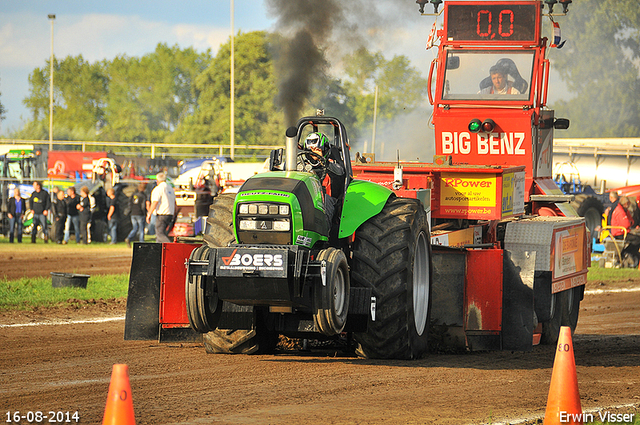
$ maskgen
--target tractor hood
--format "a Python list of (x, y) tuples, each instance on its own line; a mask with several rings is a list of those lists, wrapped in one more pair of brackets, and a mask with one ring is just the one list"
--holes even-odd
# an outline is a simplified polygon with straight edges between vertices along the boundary
[(234, 208), (234, 227), (237, 242), (247, 244), (292, 244), (310, 247), (319, 241), (328, 239), (328, 224), (323, 208), (321, 184), (315, 174), (295, 171), (273, 171), (254, 175), (243, 184), (236, 197)]

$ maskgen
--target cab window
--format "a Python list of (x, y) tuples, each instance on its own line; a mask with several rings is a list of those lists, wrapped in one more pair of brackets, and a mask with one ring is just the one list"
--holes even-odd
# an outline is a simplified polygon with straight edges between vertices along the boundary
[(448, 53), (445, 71), (444, 85), (442, 91), (444, 100), (487, 100), (491, 101), (518, 100), (528, 100), (530, 96), (533, 69), (534, 51), (521, 52), (507, 51), (502, 52), (456, 51)]

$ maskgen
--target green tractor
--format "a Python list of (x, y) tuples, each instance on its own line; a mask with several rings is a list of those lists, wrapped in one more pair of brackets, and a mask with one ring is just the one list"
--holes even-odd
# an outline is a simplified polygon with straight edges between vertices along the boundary
[[(353, 179), (347, 134), (341, 122), (334, 117), (304, 117), (287, 130), (286, 153), (281, 149), (272, 152), (269, 172), (254, 175), (243, 184), (234, 199), (227, 195), (220, 195), (211, 207), (204, 238), (206, 243), (192, 252), (187, 263), (185, 298), (189, 323), (195, 331), (202, 333), (206, 350), (212, 353), (265, 353), (274, 348), (279, 336), (319, 340), (345, 338), (355, 341), (356, 352), (366, 357), (406, 359), (422, 357), (426, 352), (429, 329), (431, 290), (431, 255), (429, 223), (425, 209), (419, 199), (399, 198), (389, 189), (377, 184)], [(311, 132), (327, 135), (332, 154), (328, 158), (303, 148), (306, 138)], [(342, 167), (343, 173), (331, 182), (332, 198), (336, 200), (332, 216), (325, 213), (326, 192), (323, 181), (331, 162)]]

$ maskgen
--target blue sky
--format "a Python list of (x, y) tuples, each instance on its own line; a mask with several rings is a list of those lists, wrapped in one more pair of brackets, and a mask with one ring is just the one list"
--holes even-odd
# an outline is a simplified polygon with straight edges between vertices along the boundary
[[(8, 111), (0, 129), (0, 135), (5, 136), (10, 130), (20, 128), (23, 122), (29, 120), (29, 112), (21, 103), (29, 93), (28, 77), (34, 68), (44, 66), (51, 53), (51, 25), (48, 15), (55, 14), (54, 29), (54, 54), (59, 58), (81, 54), (87, 61), (92, 62), (113, 58), (118, 55), (140, 56), (153, 51), (159, 42), (193, 48), (201, 52), (209, 48), (215, 53), (220, 45), (228, 40), (230, 33), (230, 0), (154, 0), (112, 0), (108, 1), (80, 0), (0, 0), (0, 100)], [(245, 32), (273, 28), (275, 20), (268, 16), (263, 2), (254, 0), (234, 0), (235, 8), (234, 30)]]

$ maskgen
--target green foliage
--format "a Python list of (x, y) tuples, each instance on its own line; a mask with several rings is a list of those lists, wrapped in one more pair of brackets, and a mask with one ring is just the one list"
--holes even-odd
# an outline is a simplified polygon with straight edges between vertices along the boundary
[[(210, 62), (210, 52), (198, 53), (192, 48), (182, 49), (159, 44), (155, 51), (140, 58), (116, 57), (113, 61), (90, 64), (80, 56), (68, 57), (61, 61), (54, 60), (54, 139), (142, 141), (161, 141), (174, 130), (185, 117), (194, 110), (197, 97), (195, 78)], [(50, 67), (48, 62), (43, 68), (36, 68), (29, 77), (30, 95), (23, 101), (32, 114), (32, 120), (14, 136), (31, 139), (44, 139), (48, 136)]]
[[(118, 56), (112, 60), (90, 64), (80, 56), (54, 60), (54, 139), (187, 143), (230, 144), (230, 41), (221, 46), (214, 59), (209, 52), (198, 53), (191, 48), (184, 49), (158, 44), (155, 51), (141, 57)], [(415, 108), (424, 98), (426, 82), (403, 55), (388, 60), (381, 54), (361, 49), (341, 60), (345, 64), (345, 77), (341, 79), (320, 73), (314, 77), (311, 92), (304, 101), (301, 115), (314, 115), (316, 108), (325, 109), (327, 115), (336, 116), (344, 122), (352, 139), (356, 139), (359, 133), (369, 132), (373, 117), (374, 88), (379, 87), (378, 114), (379, 120), (392, 119)], [(283, 110), (274, 103), (278, 95), (279, 72), (275, 67), (274, 53), (284, 41), (279, 35), (257, 31), (239, 34), (235, 38), (235, 140), (237, 154), (243, 154), (242, 145), (281, 145), (286, 124)], [(36, 68), (29, 77), (30, 95), (23, 101), (32, 113), (32, 120), (12, 136), (17, 138), (41, 140), (49, 138), (49, 63), (41, 68)]]
[(409, 60), (404, 56), (395, 56), (390, 60), (386, 60), (381, 53), (372, 53), (365, 49), (361, 48), (344, 59), (345, 64), (346, 80), (344, 84), (346, 95), (348, 99), (347, 106), (355, 115), (355, 128), (357, 132), (368, 131), (372, 123), (375, 98), (375, 87), (378, 86), (378, 119), (386, 119), (390, 120), (401, 114), (410, 112), (416, 108), (424, 98), (426, 94), (426, 80), (422, 78), (419, 71), (411, 66)]
[[(60, 62), (54, 59), (54, 136), (61, 139), (76, 135), (84, 136), (86, 140), (96, 140), (94, 128), (97, 122), (103, 119), (104, 111), (104, 100), (107, 89), (107, 82), (101, 64), (90, 64), (80, 55), (76, 57), (69, 56)], [(50, 61), (43, 69), (37, 68), (29, 77), (29, 83), (31, 87), (31, 95), (24, 100), (24, 104), (31, 110), (34, 119), (21, 131), (25, 137), (34, 138), (44, 138), (48, 136), (49, 116), (49, 105)]]
[(90, 277), (86, 289), (78, 288), (53, 288), (51, 278), (40, 277), (36, 278), (24, 278), (17, 280), (0, 280), (0, 310), (31, 309), (35, 307), (48, 307), (63, 304), (68, 304), (70, 300), (112, 299), (126, 297), (128, 288), (128, 275), (123, 273), (118, 275), (99, 275)]
[[(238, 33), (234, 41), (235, 50), (235, 143), (239, 146), (246, 144), (278, 144), (282, 138), (283, 117), (281, 112), (276, 110), (273, 103), (276, 93), (275, 73), (270, 53), (269, 36), (264, 32)], [(207, 68), (197, 77), (195, 86), (199, 94), (197, 106), (192, 115), (188, 116), (171, 137), (172, 141), (188, 140), (195, 143), (228, 144), (230, 139), (230, 41), (220, 47), (219, 52)]]
[(163, 141), (196, 107), (197, 92), (195, 85), (196, 78), (210, 61), (210, 51), (200, 55), (191, 48), (182, 50), (175, 46), (170, 48), (163, 44), (159, 44), (154, 52), (139, 58), (132, 58), (121, 56), (104, 65), (109, 81), (109, 88), (106, 100), (105, 122), (102, 130), (104, 140), (141, 141)]
[(637, 0), (584, 0), (570, 7), (570, 12), (562, 22), (563, 36), (567, 38), (566, 45), (560, 50), (551, 51), (552, 66), (559, 71), (568, 88), (576, 96), (568, 100), (558, 102), (554, 106), (559, 116), (565, 116), (571, 119), (571, 126), (565, 134), (569, 137), (640, 137), (640, 41), (640, 11)]

